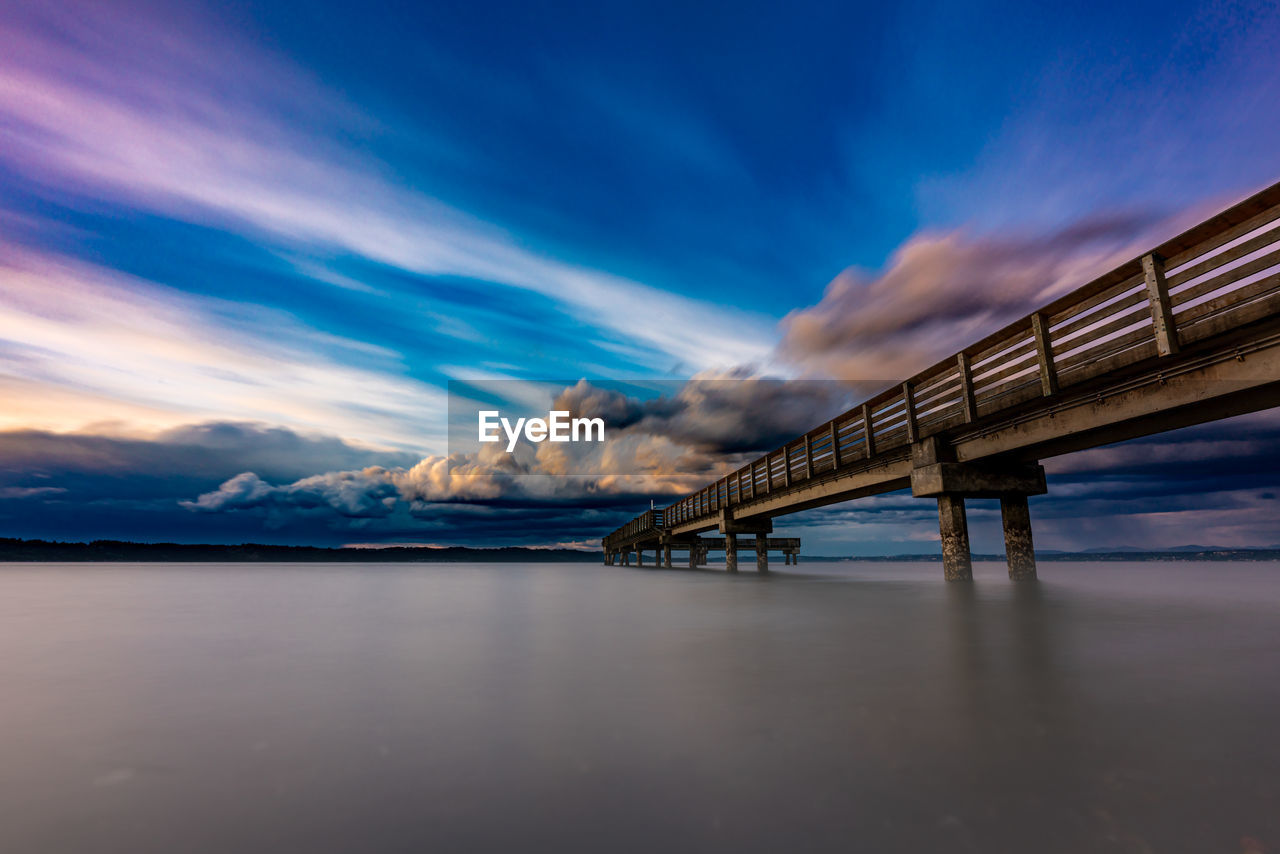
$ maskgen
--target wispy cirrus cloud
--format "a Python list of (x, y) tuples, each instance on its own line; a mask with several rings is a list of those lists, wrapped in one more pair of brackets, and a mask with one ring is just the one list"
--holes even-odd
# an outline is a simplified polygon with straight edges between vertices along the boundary
[(404, 376), (396, 354), (360, 341), (337, 338), (306, 327), (284, 313), (259, 306), (195, 296), (63, 258), (0, 247), (0, 387), (9, 401), (0, 414), (0, 427), (74, 430), (95, 422), (114, 422), (117, 430), (155, 430), (206, 419), (229, 419), (287, 424), (299, 429), (335, 433), (386, 447), (424, 449), (443, 432), (443, 393)]
[(221, 36), (215, 25), (196, 38), (190, 29), (154, 19), (140, 21), (88, 5), (73, 12), (48, 10), (53, 27), (37, 13), (2, 21), (4, 40), (16, 46), (0, 58), (0, 119), (6, 145), (2, 160), (45, 191), (85, 195), (252, 234), (285, 250), (318, 255), (347, 253), (420, 275), (465, 277), (546, 297), (592, 327), (602, 346), (625, 347), (635, 357), (666, 369), (674, 360), (696, 368), (754, 361), (766, 353), (773, 337), (769, 322), (743, 311), (710, 306), (668, 291), (544, 255), (501, 228), (474, 218), (401, 179), (368, 152), (377, 136), (390, 132), (287, 63)]

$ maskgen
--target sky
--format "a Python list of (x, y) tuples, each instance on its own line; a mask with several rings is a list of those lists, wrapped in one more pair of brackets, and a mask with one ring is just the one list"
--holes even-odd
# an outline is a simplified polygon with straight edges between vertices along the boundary
[[(205, 542), (589, 545), (653, 501), (663, 502), (840, 411), (852, 390), (899, 380), (1280, 177), (1280, 8), (1274, 3), (991, 4), (519, 3), (0, 2), (0, 536)], [(1031, 501), (1040, 548), (1280, 544), (1278, 419), (1265, 413), (1048, 461), (1050, 494)], [(578, 400), (622, 379), (650, 389), (609, 405), (662, 411), (609, 449), (623, 468), (582, 477), (550, 454), (515, 470), (484, 453), (450, 457), (449, 402), (498, 383), (508, 401)], [(939, 536), (931, 503), (896, 493), (778, 521), (816, 554), (928, 553)], [(974, 548), (999, 550), (996, 506), (973, 502)]]

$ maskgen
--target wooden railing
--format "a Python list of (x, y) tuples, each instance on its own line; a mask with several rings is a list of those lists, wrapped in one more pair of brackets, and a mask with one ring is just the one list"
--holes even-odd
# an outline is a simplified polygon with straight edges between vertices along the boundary
[(714, 517), (721, 508), (734, 506), (850, 466), (868, 466), (926, 436), (974, 422), (1157, 356), (1171, 355), (1227, 331), (1280, 312), (1280, 188), (1277, 184), (1017, 321), (664, 509), (643, 514), (604, 539), (606, 548), (663, 526), (671, 527)]
[(642, 538), (664, 527), (663, 522), (666, 511), (662, 509), (651, 509), (638, 516), (615, 531), (603, 538), (602, 542), (605, 548), (637, 538)]

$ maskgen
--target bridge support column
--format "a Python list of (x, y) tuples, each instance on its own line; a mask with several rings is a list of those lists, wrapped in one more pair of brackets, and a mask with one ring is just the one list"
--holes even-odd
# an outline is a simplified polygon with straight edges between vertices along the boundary
[(696, 536), (689, 545), (688, 560), (688, 565), (689, 569), (693, 569), (697, 567), (698, 563), (699, 539)]
[(949, 494), (937, 497), (938, 506), (944, 576), (947, 581), (965, 581), (972, 580), (972, 564), (966, 514), (963, 497)]
[(757, 537), (756, 548), (756, 553), (757, 571), (761, 573), (769, 573), (767, 540), (764, 536)]
[(666, 568), (672, 568), (672, 547), (670, 541), (663, 543), (663, 566)]
[[(723, 508), (719, 511), (718, 530), (725, 536), (726, 566), (730, 572), (737, 572), (737, 534), (753, 534), (757, 539), (757, 549), (761, 538), (772, 532), (772, 521), (767, 518), (761, 519), (735, 520), (731, 508)], [(764, 571), (767, 571), (767, 555), (763, 563)]]
[(1000, 500), (1002, 521), (1009, 578), (1013, 580), (1027, 580), (1036, 578), (1036, 566), (1027, 496), (1020, 494), (1002, 496)]
[(972, 578), (971, 559), (964, 502), (965, 498), (999, 498), (1001, 506), (1009, 574), (1012, 579), (1034, 578), (1036, 573), (1027, 496), (1046, 493), (1047, 489), (1043, 467), (1034, 463), (1001, 462), (987, 463), (961, 463), (956, 461), (954, 450), (934, 435), (912, 446), (913, 468), (911, 475), (912, 494), (918, 497), (937, 497), (945, 577), (949, 580), (967, 580)]

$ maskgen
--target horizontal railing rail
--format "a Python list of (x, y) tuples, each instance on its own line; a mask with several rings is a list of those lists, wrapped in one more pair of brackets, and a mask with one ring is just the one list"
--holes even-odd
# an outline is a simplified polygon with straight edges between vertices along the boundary
[(645, 513), (603, 538), (606, 549), (650, 536), (659, 529), (713, 520), (719, 512), (851, 467), (869, 467), (879, 460), (900, 457), (906, 447), (924, 437), (963, 426), (1159, 356), (1169, 355), (1280, 311), (1280, 184), (1276, 184), (1020, 319), (665, 508)]

